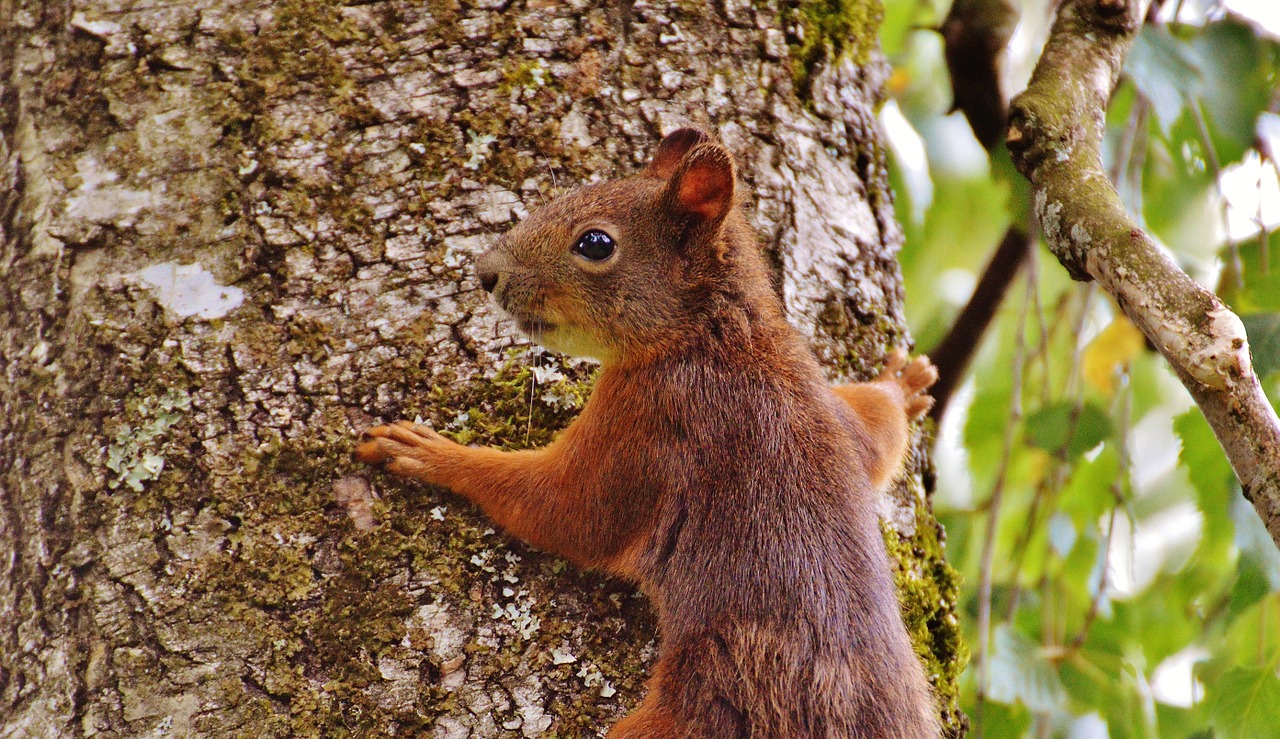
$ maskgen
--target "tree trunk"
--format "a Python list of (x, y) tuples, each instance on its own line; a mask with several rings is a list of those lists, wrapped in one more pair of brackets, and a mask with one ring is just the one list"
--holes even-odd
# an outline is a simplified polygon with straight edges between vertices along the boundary
[[(662, 132), (688, 121), (716, 130), (738, 157), (753, 213), (791, 316), (836, 374), (865, 378), (889, 346), (907, 343), (895, 255), (900, 242), (873, 111), (886, 71), (873, 43), (879, 10), (874, 1), (835, 3), (836, 17), (765, 2), (686, 3), (405, 0), (214, 0), (198, 3), (127, 0), (0, 0), (0, 511), (0, 736), (325, 736), (423, 733), (441, 737), (599, 734), (638, 701), (655, 646), (653, 615), (631, 588), (511, 543), (461, 501), (437, 490), (407, 487), (350, 459), (357, 433), (376, 422), (419, 416), (467, 441), (516, 446), (544, 443), (587, 394), (590, 366), (532, 352), (478, 291), (470, 261), (493, 237), (558, 188), (627, 173), (648, 158)], [(964, 663), (954, 613), (955, 588), (922, 487), (929, 461), (921, 450), (883, 510), (908, 620), (955, 732), (955, 676)]]

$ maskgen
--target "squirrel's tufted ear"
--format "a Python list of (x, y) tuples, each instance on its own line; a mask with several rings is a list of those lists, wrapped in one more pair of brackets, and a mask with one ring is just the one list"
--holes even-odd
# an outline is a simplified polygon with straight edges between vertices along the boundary
[(664, 197), (666, 205), (675, 211), (692, 217), (703, 222), (715, 221), (724, 217), (734, 203), (735, 169), (732, 157), (724, 147), (715, 143), (704, 143), (697, 146), (685, 156), (670, 177)]
[(686, 155), (697, 145), (713, 141), (711, 137), (699, 129), (683, 127), (669, 134), (661, 141), (653, 159), (641, 174), (641, 176), (666, 179), (672, 175)]

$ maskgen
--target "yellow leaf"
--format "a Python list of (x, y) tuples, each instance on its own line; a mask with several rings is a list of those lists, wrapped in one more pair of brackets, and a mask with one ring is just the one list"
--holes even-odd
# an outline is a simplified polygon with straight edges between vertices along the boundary
[(1053, 465), (1055, 460), (1049, 452), (1040, 448), (1032, 447), (1025, 450), (1025, 470), (1029, 484), (1034, 486), (1039, 484), (1045, 477)]
[(911, 75), (906, 71), (899, 69), (894, 69), (891, 74), (886, 86), (893, 95), (901, 94), (908, 86), (911, 82)]
[(1144, 346), (1144, 336), (1124, 315), (1118, 315), (1107, 327), (1094, 338), (1084, 350), (1082, 360), (1082, 375), (1088, 383), (1109, 396), (1114, 392), (1117, 370), (1130, 364)]

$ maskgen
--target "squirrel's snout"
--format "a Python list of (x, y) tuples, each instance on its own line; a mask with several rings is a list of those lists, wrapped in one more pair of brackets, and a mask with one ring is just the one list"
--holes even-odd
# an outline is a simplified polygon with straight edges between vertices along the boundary
[(484, 290), (492, 294), (498, 285), (505, 262), (504, 255), (495, 247), (479, 257), (476, 263), (476, 273), (479, 281)]

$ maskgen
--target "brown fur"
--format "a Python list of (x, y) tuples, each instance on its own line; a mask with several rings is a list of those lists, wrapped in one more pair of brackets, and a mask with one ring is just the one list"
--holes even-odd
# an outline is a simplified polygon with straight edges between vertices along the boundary
[[(928, 411), (926, 389), (937, 377), (928, 361), (894, 353), (879, 381), (831, 388), (812, 353), (784, 318), (753, 235), (734, 200), (735, 173), (729, 152), (701, 132), (685, 128), (664, 139), (651, 165), (637, 177), (583, 188), (543, 207), (509, 233), (480, 263), (481, 280), (524, 329), (549, 346), (600, 357), (605, 365), (591, 398), (577, 419), (548, 447), (513, 453), (462, 446), (408, 422), (372, 429), (357, 455), (397, 474), (443, 485), (477, 503), (498, 525), (532, 545), (638, 582), (658, 610), (663, 641), (648, 695), (638, 709), (611, 730), (612, 739), (931, 737), (938, 735), (935, 706), (902, 622), (876, 515), (875, 492), (896, 474), (906, 447), (908, 421)], [(580, 235), (592, 228), (609, 232), (618, 246), (613, 256), (596, 264), (570, 251)]]

